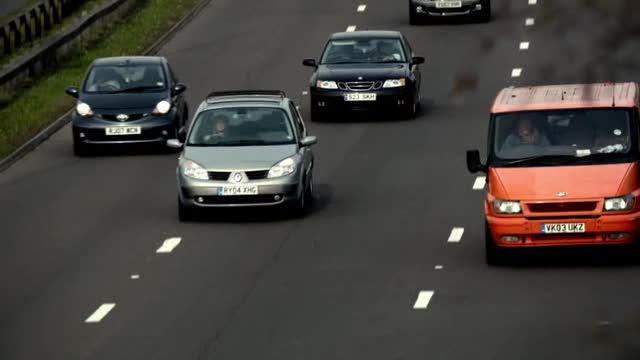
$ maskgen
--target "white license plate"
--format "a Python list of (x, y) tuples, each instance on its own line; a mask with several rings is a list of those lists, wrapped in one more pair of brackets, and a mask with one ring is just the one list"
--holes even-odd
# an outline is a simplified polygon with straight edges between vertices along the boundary
[(240, 185), (235, 186), (224, 186), (218, 188), (218, 195), (222, 196), (245, 195), (258, 195), (258, 186)]
[(461, 8), (462, 6), (462, 2), (460, 1), (438, 1), (435, 4), (437, 9), (438, 8)]
[(585, 223), (555, 223), (553, 224), (542, 224), (541, 229), (542, 233), (585, 233)]
[(108, 127), (110, 128), (106, 128), (106, 135), (112, 136), (113, 135), (137, 135), (141, 134), (141, 128), (139, 127)]
[(345, 101), (376, 101), (376, 93), (349, 93), (345, 95)]

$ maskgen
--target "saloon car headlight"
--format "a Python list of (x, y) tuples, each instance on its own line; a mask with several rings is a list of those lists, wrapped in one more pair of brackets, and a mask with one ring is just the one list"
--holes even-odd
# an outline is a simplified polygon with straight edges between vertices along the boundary
[(513, 201), (507, 200), (495, 199), (493, 202), (494, 211), (499, 214), (516, 214), (521, 213), (522, 209), (519, 201)]
[(392, 88), (401, 87), (405, 86), (406, 82), (407, 81), (403, 78), (399, 78), (401, 79), (390, 79), (385, 81), (383, 85), (383, 88)]
[(318, 88), (325, 89), (338, 89), (338, 86), (336, 82), (335, 81), (317, 80), (316, 85)]
[(90, 106), (84, 102), (78, 101), (77, 105), (76, 106), (76, 112), (81, 116), (86, 117), (90, 117), (94, 115), (94, 113)]
[(156, 106), (152, 112), (152, 114), (159, 115), (163, 115), (168, 113), (172, 106), (169, 100), (161, 100)]
[(183, 160), (182, 165), (181, 163), (182, 173), (186, 176), (194, 179), (203, 180), (209, 180), (208, 172), (202, 166), (195, 162), (190, 160)]
[(635, 198), (632, 194), (628, 194), (620, 197), (606, 198), (604, 204), (604, 211), (623, 211), (632, 209), (635, 202)]
[(290, 157), (285, 159), (281, 161), (269, 169), (268, 178), (275, 178), (284, 176), (292, 174), (296, 171), (297, 163), (297, 159), (294, 155), (294, 157)]

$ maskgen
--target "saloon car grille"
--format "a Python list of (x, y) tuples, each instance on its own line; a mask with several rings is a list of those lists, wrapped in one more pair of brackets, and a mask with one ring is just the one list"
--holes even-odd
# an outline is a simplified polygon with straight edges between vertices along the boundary
[[(255, 204), (266, 204), (277, 203), (283, 200), (275, 200), (276, 196), (274, 193), (269, 195), (249, 195), (227, 196), (203, 196), (202, 204), (213, 205), (232, 205)], [(278, 198), (281, 199), (281, 194)]]
[(355, 82), (339, 82), (338, 87), (343, 90), (360, 91), (365, 91), (378, 89), (382, 87), (382, 81), (373, 82), (375, 81), (357, 81)]
[[(256, 171), (249, 171), (245, 172), (249, 180), (255, 180), (266, 179), (270, 170), (258, 170)], [(227, 181), (231, 173), (232, 172), (227, 172), (209, 171), (208, 174), (210, 180), (223, 181)]]
[(598, 203), (595, 201), (590, 201), (588, 202), (566, 202), (544, 203), (536, 203), (528, 204), (529, 211), (533, 213), (558, 212), (579, 212), (594, 211), (596, 208)]
[(141, 119), (146, 116), (148, 116), (148, 114), (139, 113), (137, 114), (126, 114), (128, 115), (128, 119), (124, 121), (119, 120), (118, 121), (117, 116), (121, 114), (98, 114), (97, 117), (108, 121), (121, 122), (133, 121)]

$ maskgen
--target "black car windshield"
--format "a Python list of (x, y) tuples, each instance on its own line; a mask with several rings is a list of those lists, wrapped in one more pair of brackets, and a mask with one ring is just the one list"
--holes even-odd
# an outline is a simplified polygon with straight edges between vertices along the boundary
[(406, 58), (403, 49), (402, 44), (399, 39), (387, 38), (370, 38), (368, 39), (357, 39), (333, 40), (329, 42), (321, 59), (321, 64), (338, 64), (361, 63), (393, 63), (406, 62)]
[(625, 109), (587, 109), (580, 109), (518, 112), (496, 115), (493, 124), (494, 128), (493, 149), (494, 154), (505, 166), (512, 165), (524, 166), (529, 165), (562, 165), (574, 163), (605, 163), (627, 158), (631, 152), (632, 143), (631, 128), (632, 111)]
[(85, 93), (112, 93), (135, 92), (152, 92), (165, 90), (167, 85), (165, 74), (161, 65), (157, 64), (127, 64), (123, 65), (98, 65), (93, 67), (88, 74), (84, 87)]
[(294, 144), (295, 140), (293, 131), (287, 113), (280, 108), (268, 107), (235, 107), (215, 109), (201, 112), (197, 117), (190, 133), (187, 145), (194, 146), (241, 146), (264, 145)]

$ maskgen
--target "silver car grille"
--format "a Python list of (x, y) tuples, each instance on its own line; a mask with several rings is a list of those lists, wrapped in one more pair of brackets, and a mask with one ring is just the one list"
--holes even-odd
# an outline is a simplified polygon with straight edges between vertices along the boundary
[(376, 82), (372, 81), (354, 81), (352, 82), (339, 82), (338, 87), (343, 90), (358, 91), (365, 91), (379, 89), (382, 85), (381, 81)]

